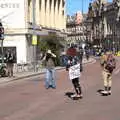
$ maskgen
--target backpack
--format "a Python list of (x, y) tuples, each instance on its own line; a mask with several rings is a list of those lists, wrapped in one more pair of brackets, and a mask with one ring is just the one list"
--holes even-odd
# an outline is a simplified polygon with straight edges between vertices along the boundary
[(108, 55), (105, 68), (106, 69), (111, 73), (113, 72), (113, 71), (116, 67), (116, 63), (115, 59), (111, 53), (110, 55)]

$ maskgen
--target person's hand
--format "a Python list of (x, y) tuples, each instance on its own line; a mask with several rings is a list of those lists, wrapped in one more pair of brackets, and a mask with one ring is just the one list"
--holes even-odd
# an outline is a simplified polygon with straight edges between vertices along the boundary
[(56, 55), (52, 53), (50, 54), (54, 57), (56, 57)]

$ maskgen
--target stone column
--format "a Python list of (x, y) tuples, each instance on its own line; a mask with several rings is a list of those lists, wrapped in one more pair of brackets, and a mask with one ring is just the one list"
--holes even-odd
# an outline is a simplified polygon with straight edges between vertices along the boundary
[(29, 12), (29, 7), (28, 0), (25, 0), (24, 5), (25, 3), (25, 17), (24, 15), (25, 19), (25, 26), (27, 29), (28, 25), (28, 21), (29, 23), (30, 19), (29, 15), (30, 17)]
[(41, 0), (41, 16), (40, 14), (41, 18), (41, 25), (45, 26), (45, 0)]
[(58, 0), (59, 2), (57, 3), (59, 3), (58, 16), (58, 26), (60, 30), (62, 28), (61, 24), (62, 26), (62, 0)]
[(56, 0), (55, 9), (55, 28), (58, 28), (59, 19), (58, 21), (59, 18), (58, 13), (58, 0)]
[(46, 26), (49, 27), (50, 27), (50, 2), (51, 1), (47, 0), (46, 8), (45, 12), (46, 11), (45, 17), (46, 21)]
[(63, 5), (64, 5), (63, 8), (64, 12), (63, 19), (63, 29), (66, 29), (66, 7), (65, 0), (62, 1), (64, 2)]
[(35, 14), (36, 20), (36, 24), (39, 25), (40, 23), (40, 10), (39, 6), (40, 8), (39, 4), (40, 2), (39, 1), (41, 0), (36, 0), (36, 6), (35, 4), (36, 8)]
[(32, 14), (33, 15), (32, 11), (33, 13), (32, 8), (33, 10), (32, 4), (32, 0), (30, 0), (29, 13), (29, 18), (31, 23), (32, 21), (32, 16), (33, 18)]
[(54, 0), (52, 0), (51, 3), (51, 7), (50, 10), (51, 8), (50, 13), (50, 27), (54, 28)]
[(65, 1), (63, 0), (61, 0), (62, 4), (61, 2), (62, 6), (61, 11), (61, 27), (62, 29), (66, 29), (66, 22), (65, 9)]

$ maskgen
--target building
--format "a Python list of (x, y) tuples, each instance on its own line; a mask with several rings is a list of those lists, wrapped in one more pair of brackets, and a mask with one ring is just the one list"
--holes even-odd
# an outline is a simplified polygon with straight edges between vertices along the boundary
[(16, 54), (17, 62), (18, 63), (25, 63), (32, 62), (39, 56), (40, 52), (41, 51), (37, 50), (37, 42), (41, 40), (42, 38), (42, 36), (46, 36), (52, 33), (57, 35), (60, 37), (64, 37), (65, 35), (66, 24), (65, 9), (65, 0), (16, 0), (0, 0), (0, 18), (5, 29), (5, 35), (3, 44), (4, 48), (10, 48), (14, 50)]
[(103, 0), (98, 0), (94, 1), (91, 5), (91, 6), (89, 10), (89, 15), (90, 15), (89, 17), (92, 21), (92, 36), (94, 45), (101, 46), (99, 47), (106, 48), (112, 50), (118, 51), (120, 48), (120, 24), (119, 20), (120, 21), (119, 17), (120, 11), (119, 13), (120, 7), (120, 6), (118, 6), (116, 2), (118, 1), (114, 0), (112, 1), (114, 2), (107, 2)]
[(87, 14), (83, 14), (83, 16), (81, 12), (77, 12), (75, 15), (71, 16), (68, 15), (67, 17), (66, 30), (68, 34), (67, 39), (68, 46), (70, 46), (72, 44), (76, 44), (80, 46), (80, 45), (85, 44), (87, 43), (85, 42), (90, 40), (89, 32), (90, 30), (89, 26), (92, 24), (89, 25), (89, 24), (86, 18), (87, 18)]

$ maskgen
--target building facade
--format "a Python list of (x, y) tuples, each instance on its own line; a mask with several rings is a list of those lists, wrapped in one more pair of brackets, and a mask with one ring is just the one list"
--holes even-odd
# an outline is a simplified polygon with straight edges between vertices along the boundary
[(68, 45), (75, 44), (79, 45), (85, 42), (86, 40), (86, 25), (84, 24), (84, 20), (83, 15), (82, 15), (79, 13), (74, 14), (76, 15), (70, 16), (68, 14), (67, 19), (66, 30), (68, 34), (67, 39), (67, 41)]
[(89, 16), (90, 14), (89, 18), (91, 18), (92, 22), (92, 30), (90, 30), (94, 33), (92, 34), (93, 42), (94, 44), (103, 48), (109, 48), (107, 49), (118, 51), (120, 48), (120, 24), (119, 13), (120, 15), (119, 11), (120, 7), (116, 4), (116, 0), (115, 0), (112, 2), (108, 2), (101, 0), (98, 3), (98, 0), (94, 1), (91, 5), (91, 6), (89, 10)]
[(77, 12), (79, 13), (74, 14), (76, 15), (70, 16), (68, 14), (67, 19), (66, 30), (68, 34), (67, 39), (67, 41), (68, 45), (75, 44), (79, 45), (80, 47), (82, 44), (86, 44), (86, 42), (91, 41), (90, 33), (91, 34), (89, 31), (90, 31), (91, 23), (90, 25), (86, 18), (87, 16), (87, 14), (83, 14), (82, 16), (81, 12)]
[(40, 50), (35, 49), (37, 45), (37, 42), (41, 40), (42, 38), (42, 36), (46, 36), (50, 34), (51, 32), (59, 36), (60, 37), (64, 37), (65, 35), (66, 24), (65, 9), (65, 0), (16, 0), (0, 0), (0, 18), (3, 25), (5, 29), (5, 33), (4, 40), (3, 44), (4, 48), (10, 48), (15, 50), (17, 61), (17, 63), (24, 63), (33, 62), (35, 58), (33, 58), (40, 54), (38, 51)]

